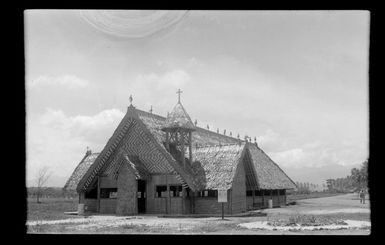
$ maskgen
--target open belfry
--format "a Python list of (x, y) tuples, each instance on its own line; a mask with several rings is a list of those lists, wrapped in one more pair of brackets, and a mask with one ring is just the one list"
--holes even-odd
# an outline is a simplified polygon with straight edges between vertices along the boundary
[(246, 136), (244, 140), (232, 137), (232, 131), (227, 136), (225, 129), (222, 134), (217, 131), (210, 131), (208, 126), (203, 128), (197, 126), (197, 120), (193, 123), (181, 102), (181, 90), (177, 90), (178, 101), (171, 112), (165, 117), (153, 113), (152, 106), (150, 112), (145, 112), (134, 107), (132, 95), (126, 114), (100, 153), (93, 153), (89, 149), (78, 165), (64, 187), (65, 190), (76, 190), (79, 194), (79, 204), (83, 205), (86, 212), (107, 213), (121, 215), (133, 215), (142, 213), (163, 214), (220, 214), (222, 206), (218, 201), (218, 190), (227, 190), (227, 201), (224, 205), (225, 214), (235, 214), (244, 212), (248, 210), (268, 207), (271, 202), (274, 207), (286, 205), (286, 190), (296, 188), (294, 183), (277, 164), (272, 161), (257, 145), (256, 138), (251, 143), (251, 138)]

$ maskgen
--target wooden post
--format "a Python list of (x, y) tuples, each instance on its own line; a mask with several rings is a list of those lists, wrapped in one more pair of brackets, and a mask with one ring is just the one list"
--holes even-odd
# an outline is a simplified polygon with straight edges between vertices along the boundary
[(181, 131), (180, 136), (181, 152), (182, 164), (184, 167), (184, 168), (186, 167), (185, 162), (185, 144), (184, 139), (185, 139), (183, 131), (182, 133)]
[(166, 175), (166, 190), (168, 194), (168, 195), (166, 195), (165, 203), (166, 213), (167, 215), (168, 213), (168, 206), (167, 208), (168, 204), (169, 191), (168, 181), (167, 177), (167, 173)]
[(264, 199), (265, 201), (264, 196), (264, 190), (260, 190), (262, 195), (262, 208), (265, 207), (265, 206)]
[(230, 210), (229, 214), (232, 215), (232, 192), (233, 194), (232, 189), (229, 189), (228, 192), (228, 197), (230, 197), (230, 199), (229, 206)]
[(100, 177), (98, 174), (97, 179), (97, 212), (100, 212)]
[(189, 135), (189, 143), (188, 141), (189, 147), (189, 158), (190, 164), (191, 166), (193, 162), (192, 155), (192, 133), (190, 130)]
[(256, 187), (252, 188), (252, 211), (254, 209), (255, 197), (255, 188)]
[(169, 136), (170, 138), (169, 133), (170, 132), (166, 132), (166, 148), (169, 152), (170, 151), (169, 140), (170, 142)]
[(222, 221), (224, 218), (224, 203), (222, 201), (221, 205), (222, 203)]
[(182, 214), (186, 213), (185, 212), (185, 189), (182, 185)]
[(195, 214), (195, 191), (192, 191), (192, 213)]

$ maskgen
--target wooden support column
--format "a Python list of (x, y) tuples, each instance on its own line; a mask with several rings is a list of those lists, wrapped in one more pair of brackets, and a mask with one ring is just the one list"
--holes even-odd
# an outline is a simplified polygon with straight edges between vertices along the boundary
[(255, 187), (253, 187), (252, 190), (252, 209), (254, 209), (255, 201)]
[(168, 206), (169, 192), (169, 188), (167, 174), (166, 175), (166, 188), (167, 194), (165, 200), (165, 202), (166, 214), (170, 213), (167, 211), (169, 210)]
[(233, 194), (232, 189), (230, 189), (226, 192), (228, 192), (227, 196), (231, 198), (228, 198), (229, 204), (229, 208), (228, 206), (229, 212), (228, 212), (231, 216), (232, 214), (232, 192)]
[(185, 214), (185, 189), (182, 185), (182, 212), (181, 210), (182, 214)]
[(189, 143), (188, 141), (189, 147), (189, 158), (190, 164), (191, 166), (193, 162), (192, 153), (192, 133), (190, 130), (189, 135)]
[(166, 148), (169, 152), (170, 150), (170, 145), (169, 147), (170, 138), (169, 140), (170, 136), (169, 134), (171, 133), (167, 132), (166, 133)]
[(182, 132), (181, 131), (180, 136), (181, 152), (182, 164), (184, 167), (184, 168), (186, 167), (185, 163), (186, 165), (185, 160), (185, 141), (184, 132)]
[(192, 214), (195, 214), (195, 193), (197, 192), (193, 191), (191, 192), (192, 194)]
[(262, 198), (262, 208), (265, 207), (264, 198), (264, 190), (261, 190)]
[(97, 179), (97, 209), (96, 207), (97, 212), (100, 212), (100, 177), (98, 174)]

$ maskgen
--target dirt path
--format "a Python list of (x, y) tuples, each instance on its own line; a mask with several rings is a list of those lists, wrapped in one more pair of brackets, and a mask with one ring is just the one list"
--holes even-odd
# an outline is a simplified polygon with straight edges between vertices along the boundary
[(298, 200), (296, 205), (292, 205), (285, 207), (281, 208), (269, 209), (263, 211), (270, 215), (287, 214), (294, 214), (298, 213), (305, 214), (312, 214), (316, 215), (321, 214), (346, 213), (346, 214), (353, 213), (361, 213), (370, 214), (370, 204), (369, 200), (366, 200), (365, 204), (361, 204), (356, 194), (344, 194), (346, 195), (341, 195), (329, 197), (317, 198)]

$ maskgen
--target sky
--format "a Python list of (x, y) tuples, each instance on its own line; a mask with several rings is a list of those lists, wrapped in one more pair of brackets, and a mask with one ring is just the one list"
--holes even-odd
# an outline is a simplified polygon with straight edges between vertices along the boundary
[(234, 135), (257, 137), (258, 145), (295, 181), (322, 184), (328, 178), (347, 177), (352, 167), (357, 167), (368, 158), (368, 60), (370, 15), (367, 11), (107, 11), (53, 10), (29, 10), (24, 13), (25, 33), (26, 137), (26, 175), (27, 185), (33, 185), (38, 169), (48, 166), (52, 174), (47, 185), (62, 187), (84, 155), (88, 146), (94, 152), (100, 152), (126, 112), (131, 94), (135, 108), (147, 111), (153, 108), (153, 113), (165, 116), (177, 102), (177, 89), (182, 89), (181, 101), (190, 116), (201, 127), (230, 132)]

